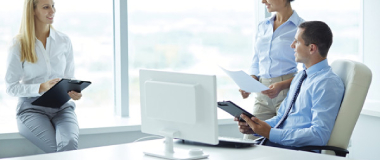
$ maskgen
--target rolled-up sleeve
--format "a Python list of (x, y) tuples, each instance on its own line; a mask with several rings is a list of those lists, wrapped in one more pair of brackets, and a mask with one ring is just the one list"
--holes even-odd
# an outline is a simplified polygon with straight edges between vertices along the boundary
[(250, 75), (253, 75), (258, 76), (259, 72), (259, 68), (258, 53), (256, 49), (255, 50), (255, 51), (252, 61), (249, 72)]

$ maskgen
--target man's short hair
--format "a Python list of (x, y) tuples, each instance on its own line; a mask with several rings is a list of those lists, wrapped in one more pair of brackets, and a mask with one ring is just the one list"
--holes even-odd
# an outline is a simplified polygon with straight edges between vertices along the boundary
[(333, 39), (333, 35), (331, 30), (329, 26), (325, 23), (321, 21), (307, 21), (300, 24), (299, 27), (300, 28), (304, 29), (304, 31), (302, 35), (302, 39), (304, 40), (306, 46), (309, 46), (310, 44), (314, 44), (318, 47), (320, 55), (323, 57), (327, 57), (328, 52), (331, 45), (332, 45)]

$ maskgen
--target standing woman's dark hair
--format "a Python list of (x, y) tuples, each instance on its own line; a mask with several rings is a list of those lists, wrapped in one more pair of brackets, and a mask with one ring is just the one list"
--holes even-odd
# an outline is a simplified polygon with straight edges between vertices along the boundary
[[(7, 61), (7, 67), (5, 79), (6, 85), (6, 91), (10, 96), (18, 97), (17, 112), (16, 116), (19, 133), (46, 153), (71, 150), (74, 150), (78, 148), (79, 129), (77, 119), (75, 112), (76, 107), (74, 101), (69, 101), (58, 108), (44, 107), (31, 104), (53, 86), (62, 78), (70, 79), (74, 78), (74, 59), (73, 50), (70, 38), (66, 35), (56, 30), (51, 26), (53, 22), (56, 11), (53, 0), (25, 0), (21, 24), (19, 33), (13, 41), (13, 45), (10, 48)], [(68, 94), (72, 100), (79, 100), (83, 94), (71, 90)]]
[(287, 4), (285, 5), (287, 5), (294, 1), (295, 0), (287, 0)]

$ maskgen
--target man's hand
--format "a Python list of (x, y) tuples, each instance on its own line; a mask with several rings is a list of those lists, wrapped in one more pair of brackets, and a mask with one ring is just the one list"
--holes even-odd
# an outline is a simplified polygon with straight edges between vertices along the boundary
[(241, 94), (243, 98), (244, 99), (248, 98), (250, 94), (250, 92), (246, 92), (243, 90), (239, 89), (239, 91)]
[(61, 80), (60, 78), (55, 78), (57, 79), (52, 79), (41, 84), (40, 83), (39, 93), (45, 92), (47, 91)]
[(253, 132), (253, 131), (246, 122), (240, 122), (238, 118), (236, 118), (233, 120), (238, 122), (238, 127), (240, 132), (244, 134), (253, 134), (256, 132)]
[(266, 95), (270, 98), (272, 99), (278, 96), (278, 95), (283, 89), (283, 87), (281, 82), (276, 82), (278, 83), (275, 83), (269, 86), (269, 89), (261, 92), (262, 94)]
[(82, 94), (74, 91), (70, 91), (69, 93), (68, 91), (68, 95), (74, 100), (79, 100), (82, 96)]
[[(247, 124), (249, 124), (248, 125), (254, 133), (256, 133), (264, 137), (269, 139), (270, 129), (271, 131), (271, 126), (265, 122), (258, 119), (259, 118), (252, 117), (251, 119), (247, 116), (243, 114), (242, 114), (239, 116), (247, 122), (242, 122)], [(247, 129), (245, 128), (243, 128), (243, 131), (247, 131)], [(242, 130), (241, 132), (243, 133)], [(240, 121), (239, 123), (241, 123)], [(239, 126), (240, 128), (240, 125)]]

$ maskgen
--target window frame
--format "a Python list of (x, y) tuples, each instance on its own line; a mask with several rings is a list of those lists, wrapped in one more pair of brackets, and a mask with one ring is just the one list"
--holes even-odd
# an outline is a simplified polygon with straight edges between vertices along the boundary
[(114, 8), (113, 6), (114, 14), (114, 21), (113, 19), (114, 27), (114, 72), (115, 98), (114, 115), (122, 117), (129, 117), (129, 79), (128, 47), (128, 8), (127, 4), (128, 0), (113, 0)]

